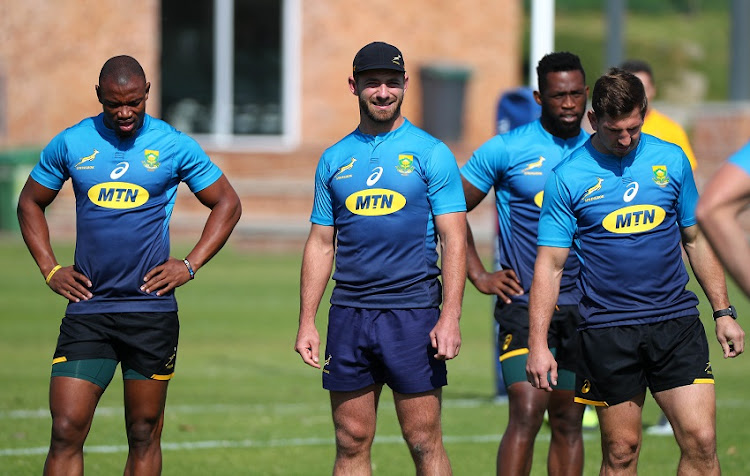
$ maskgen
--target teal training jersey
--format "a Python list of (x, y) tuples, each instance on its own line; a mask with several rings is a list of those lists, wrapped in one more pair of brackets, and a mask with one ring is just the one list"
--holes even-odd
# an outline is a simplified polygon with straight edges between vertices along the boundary
[[(498, 264), (501, 269), (512, 269), (516, 274), (525, 293), (519, 296), (511, 296), (512, 301), (527, 303), (532, 280), (537, 248), (536, 243), (539, 217), (542, 203), (544, 184), (552, 169), (568, 154), (583, 144), (589, 136), (583, 129), (577, 137), (566, 139), (555, 137), (544, 129), (540, 121), (536, 120), (504, 134), (493, 137), (481, 146), (461, 169), (462, 176), (476, 188), (486, 194), (494, 186), (498, 220)], [(572, 251), (563, 274), (558, 305), (574, 305), (580, 302), (580, 293), (576, 285), (580, 265)]]
[(554, 169), (545, 186), (545, 196), (540, 219), (538, 242), (539, 246), (572, 247), (582, 261), (579, 282), (583, 295), (580, 306), (585, 328), (648, 323), (697, 314), (698, 298), (685, 288), (689, 278), (682, 258), (680, 229), (696, 224), (694, 212), (698, 195), (689, 161), (680, 147), (642, 133), (638, 147), (623, 158), (598, 153), (589, 140)]
[(750, 142), (748, 142), (738, 151), (727, 160), (743, 169), (746, 173), (750, 175)]
[(332, 304), (356, 308), (399, 309), (436, 307), (441, 303), (442, 295), (439, 277), (437, 242), (434, 215), (466, 211), (459, 170), (455, 158), (446, 145), (405, 120), (400, 127), (388, 133), (375, 136), (367, 135), (355, 130), (323, 153), (316, 171), (315, 194), (311, 223), (335, 227), (337, 245), (333, 278), (336, 282), (331, 299)]
[(40, 160), (31, 173), (31, 178), (43, 186), (58, 191), (67, 179), (71, 179), (76, 201), (76, 237), (75, 268), (91, 280), (93, 299), (69, 304), (66, 313), (73, 314), (127, 312), (162, 312), (177, 311), (173, 291), (161, 297), (140, 291), (145, 273), (169, 259), (169, 224), (179, 183), (183, 180), (195, 194), (220, 179), (221, 173), (195, 141), (162, 121), (146, 115), (142, 126), (134, 137), (121, 140), (112, 129), (105, 127), (101, 113), (61, 132), (42, 151)]

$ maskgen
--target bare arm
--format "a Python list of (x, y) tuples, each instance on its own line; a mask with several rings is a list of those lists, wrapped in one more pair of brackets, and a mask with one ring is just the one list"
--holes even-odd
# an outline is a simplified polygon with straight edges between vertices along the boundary
[[(709, 244), (696, 225), (681, 229), (683, 245), (693, 271), (711, 306), (714, 311), (727, 308), (730, 304), (728, 298), (724, 271)], [(739, 324), (730, 315), (716, 319), (716, 333), (717, 339), (722, 347), (725, 358), (730, 357), (736, 357), (744, 351), (744, 332)]]
[(440, 238), (443, 291), (443, 303), (439, 321), (430, 333), (433, 348), (437, 350), (435, 358), (442, 360), (448, 360), (456, 357), (460, 351), (461, 340), (459, 323), (466, 278), (466, 232), (467, 228), (465, 212), (458, 212), (439, 215), (435, 216), (435, 222)]
[(315, 368), (320, 368), (319, 359), (319, 349), (320, 341), (319, 334), (315, 326), (315, 317), (324, 292), (331, 275), (334, 260), (335, 244), (334, 245), (335, 231), (334, 227), (313, 224), (305, 244), (302, 262), (300, 281), (300, 305), (299, 324), (295, 347), (305, 363)]
[(750, 175), (746, 174), (740, 167), (730, 163), (725, 163), (706, 186), (696, 209), (696, 215), (702, 232), (708, 240), (721, 262), (746, 295), (750, 296), (750, 249), (745, 232), (742, 228), (737, 218), (750, 202)]
[[(203, 229), (200, 239), (186, 257), (195, 273), (204, 265), (223, 247), (241, 216), (241, 204), (238, 196), (226, 177), (222, 175), (218, 180), (195, 195), (202, 204), (211, 210)], [(150, 270), (146, 275), (141, 289), (148, 293), (155, 291), (157, 295), (162, 295), (177, 287), (182, 285), (191, 279), (190, 275), (185, 264), (182, 260), (170, 257), (168, 261)]]
[(526, 369), (527, 377), (530, 383), (537, 388), (552, 391), (551, 385), (557, 385), (557, 364), (554, 357), (548, 347), (548, 333), (550, 324), (558, 298), (563, 269), (569, 254), (569, 248), (560, 248), (544, 246), (539, 246), (535, 263), (534, 274), (529, 297), (529, 352)]
[(22, 236), (32, 256), (36, 262), (44, 278), (48, 278), (48, 285), (55, 292), (72, 301), (76, 302), (89, 299), (92, 295), (88, 288), (92, 285), (89, 278), (78, 272), (71, 266), (57, 268), (59, 265), (51, 245), (48, 225), (44, 212), (47, 206), (56, 198), (58, 191), (46, 188), (29, 177), (19, 196), (17, 212)]
[[(509, 296), (523, 294), (523, 290), (513, 269), (501, 270), (494, 272), (487, 272), (477, 251), (471, 228), (467, 221), (467, 247), (466, 251), (467, 261), (467, 274), (469, 279), (479, 291), (485, 294), (496, 295), (507, 304), (511, 302)], [(462, 183), (468, 211), (472, 210), (482, 201), (486, 194), (471, 184), (462, 176)]]

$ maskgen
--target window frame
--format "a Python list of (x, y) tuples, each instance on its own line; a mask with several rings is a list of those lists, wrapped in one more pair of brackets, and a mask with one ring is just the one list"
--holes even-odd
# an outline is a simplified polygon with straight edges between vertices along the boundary
[(281, 18), (282, 26), (281, 51), (282, 57), (282, 76), (281, 99), (282, 133), (270, 135), (238, 135), (232, 133), (234, 34), (234, 0), (214, 0), (214, 63), (213, 67), (214, 83), (213, 98), (216, 106), (213, 119), (213, 133), (194, 133), (190, 134), (203, 148), (229, 152), (238, 151), (267, 151), (282, 152), (291, 150), (299, 145), (301, 108), (300, 94), (301, 58), (301, 0), (282, 0)]

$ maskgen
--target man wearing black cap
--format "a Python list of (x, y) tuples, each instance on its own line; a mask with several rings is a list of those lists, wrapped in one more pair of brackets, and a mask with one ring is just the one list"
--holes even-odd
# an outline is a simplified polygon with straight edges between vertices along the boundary
[[(358, 128), (324, 152), (317, 167), (311, 230), (305, 246), (301, 274), (300, 320), (295, 349), (309, 366), (323, 369), (323, 386), (330, 391), (337, 449), (334, 474), (370, 474), (370, 449), (375, 433), (377, 404), (384, 383), (392, 388), (399, 421), (419, 474), (450, 474), (451, 467), (443, 445), (440, 418), (442, 386), (447, 385), (445, 361), (458, 356), (461, 341), (459, 324), (465, 279), (466, 209), (459, 171), (454, 157), (446, 145), (413, 125), (399, 111), (409, 82), (401, 52), (392, 45), (376, 41), (363, 47), (355, 56), (348, 87), (359, 99), (360, 121)], [(319, 356), (320, 337), (315, 326), (315, 316), (333, 267), (334, 257), (336, 262), (325, 355), (321, 366)], [(437, 244), (441, 248), (442, 286), (437, 261)]]

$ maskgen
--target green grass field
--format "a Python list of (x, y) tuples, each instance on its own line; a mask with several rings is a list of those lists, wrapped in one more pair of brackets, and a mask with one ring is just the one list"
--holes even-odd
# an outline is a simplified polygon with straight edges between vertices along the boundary
[[(329, 475), (334, 455), (333, 434), (327, 393), (321, 388), (319, 372), (304, 365), (293, 350), (297, 322), (299, 254), (240, 253), (230, 247), (224, 250), (190, 283), (178, 292), (182, 329), (177, 374), (170, 384), (163, 441), (165, 475)], [(46, 405), (50, 363), (64, 306), (63, 299), (49, 291), (19, 237), (0, 239), (0, 259), (4, 271), (0, 277), (0, 389), (0, 475), (40, 475), (48, 444), (50, 419)], [(463, 344), (460, 356), (449, 364), (449, 385), (444, 392), (444, 432), (455, 475), (493, 475), (496, 449), (507, 418), (508, 406), (492, 404), (493, 382), (490, 299), (468, 287), (462, 322)], [(750, 356), (725, 362), (713, 337), (713, 323), (706, 322), (712, 345), (713, 367), (718, 379), (718, 448), (725, 475), (750, 474), (750, 404), (746, 398), (750, 388), (745, 379), (750, 372)], [(86, 474), (121, 474), (126, 455), (122, 403), (122, 386), (118, 374), (102, 399), (86, 447)], [(389, 392), (384, 392), (373, 453), (374, 474), (388, 475), (413, 475), (413, 465), (401, 437)], [(679, 449), (670, 437), (644, 436), (639, 474), (674, 474)], [(586, 432), (586, 474), (597, 474), (600, 455), (598, 432)], [(543, 427), (537, 442), (532, 474), (545, 475), (549, 430)], [(749, 303), (732, 287), (732, 299), (745, 323), (750, 315)], [(644, 412), (646, 424), (657, 420), (656, 404), (648, 398)], [(71, 246), (57, 246), (60, 262), (71, 263)], [(324, 335), (326, 309), (319, 313), (319, 328)], [(174, 254), (179, 256), (186, 248), (177, 246)], [(707, 315), (708, 308), (704, 301), (701, 310)]]

